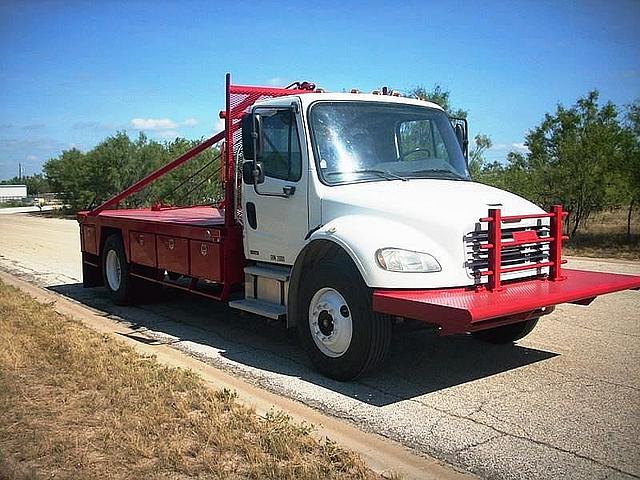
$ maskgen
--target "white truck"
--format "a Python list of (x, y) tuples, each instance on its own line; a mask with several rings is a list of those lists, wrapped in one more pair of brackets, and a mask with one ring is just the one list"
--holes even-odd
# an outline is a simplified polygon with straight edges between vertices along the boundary
[[(442, 334), (471, 334), (484, 341), (497, 343), (514, 342), (529, 333), (541, 316), (552, 312), (555, 305), (566, 302), (588, 304), (599, 294), (640, 287), (640, 277), (562, 269), (563, 210), (556, 205), (550, 213), (516, 195), (471, 180), (467, 165), (467, 126), (464, 120), (452, 119), (436, 104), (386, 93), (324, 93), (304, 81), (284, 89), (233, 85), (227, 76), (226, 130), (94, 209), (80, 214), (85, 286), (106, 285), (116, 303), (130, 301), (140, 279), (229, 302), (230, 307), (284, 321), (287, 327), (296, 327), (316, 369), (333, 378), (347, 381), (378, 367), (387, 353), (394, 323), (404, 319), (419, 320), (437, 327)], [(143, 209), (110, 209), (128, 196), (223, 139), (225, 199), (215, 205), (184, 208), (157, 205)]]

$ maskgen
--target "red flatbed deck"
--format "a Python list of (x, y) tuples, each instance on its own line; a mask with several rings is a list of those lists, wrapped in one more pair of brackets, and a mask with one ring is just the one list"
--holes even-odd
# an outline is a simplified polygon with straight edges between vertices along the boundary
[(442, 334), (460, 333), (498, 326), (502, 323), (513, 323), (512, 317), (520, 315), (524, 319), (545, 314), (539, 309), (565, 303), (588, 304), (599, 295), (627, 289), (640, 289), (640, 276), (625, 275), (609, 273), (562, 269), (563, 279), (555, 281), (543, 279), (535, 279), (503, 284), (500, 290), (493, 291), (485, 289), (459, 288), (436, 290), (376, 290), (373, 296), (373, 309), (378, 312), (410, 318), (440, 325)]
[(105, 210), (99, 213), (97, 217), (113, 219), (121, 219), (127, 221), (139, 221), (177, 225), (204, 227), (214, 227), (224, 225), (224, 209), (210, 206), (193, 206), (182, 208), (168, 208), (157, 210), (153, 210), (149, 208), (143, 209), (125, 209)]

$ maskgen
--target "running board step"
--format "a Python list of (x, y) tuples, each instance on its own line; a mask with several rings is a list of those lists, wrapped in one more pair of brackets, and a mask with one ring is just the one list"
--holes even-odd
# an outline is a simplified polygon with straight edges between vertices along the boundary
[(264, 301), (250, 298), (240, 300), (230, 301), (229, 304), (230, 307), (276, 320), (282, 320), (286, 315), (287, 308), (286, 306)]
[(290, 272), (290, 268), (286, 267), (281, 267), (269, 265), (270, 266), (262, 265), (255, 265), (253, 266), (248, 266), (244, 268), (244, 273), (260, 277), (267, 278), (285, 282), (289, 280)]

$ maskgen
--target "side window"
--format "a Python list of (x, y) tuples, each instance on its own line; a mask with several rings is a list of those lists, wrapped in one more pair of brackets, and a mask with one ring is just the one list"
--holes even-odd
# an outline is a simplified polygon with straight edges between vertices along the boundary
[(443, 139), (439, 130), (435, 124), (434, 126), (433, 133), (433, 137), (434, 149), (433, 156), (448, 161), (449, 157), (447, 149)]
[(412, 156), (410, 152), (419, 151), (423, 152), (422, 159), (426, 156), (447, 160), (448, 156), (446, 146), (436, 123), (428, 119), (418, 120), (402, 122), (398, 128), (398, 142), (399, 156), (406, 160), (413, 160), (419, 158), (419, 155)]
[(262, 143), (262, 154), (260, 160), (262, 161), (265, 176), (275, 178), (292, 181), (298, 181), (301, 177), (302, 164), (301, 157), (301, 151), (295, 115), (292, 111), (288, 110), (276, 110), (272, 115), (261, 114), (262, 122), (261, 137)]

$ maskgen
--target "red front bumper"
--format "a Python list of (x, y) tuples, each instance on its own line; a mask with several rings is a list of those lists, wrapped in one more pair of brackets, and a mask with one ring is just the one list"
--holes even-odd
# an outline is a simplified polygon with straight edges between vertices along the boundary
[(586, 305), (599, 295), (629, 289), (640, 289), (640, 276), (562, 269), (563, 279), (555, 281), (543, 279), (535, 279), (502, 284), (501, 289), (492, 291), (484, 289), (462, 288), (435, 290), (375, 290), (373, 297), (373, 308), (376, 312), (420, 320), (441, 326), (441, 334), (452, 334), (480, 330), (506, 324), (547, 313), (540, 309), (564, 303), (574, 303)]

